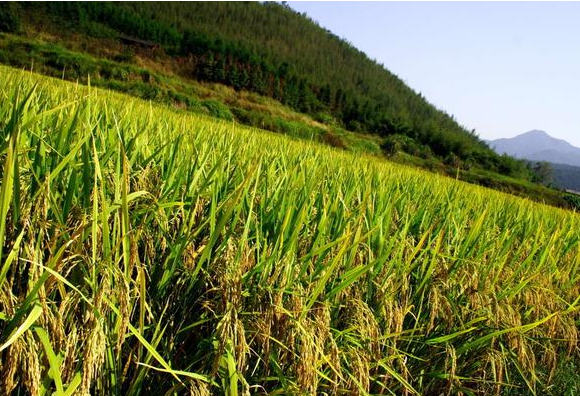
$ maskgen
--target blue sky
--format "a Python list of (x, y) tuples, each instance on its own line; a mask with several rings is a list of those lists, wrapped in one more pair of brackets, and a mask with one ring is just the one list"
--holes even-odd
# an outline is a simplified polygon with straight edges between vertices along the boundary
[(348, 41), (385, 66), (439, 108), (444, 109), (470, 130), (474, 128), (481, 138), (491, 139), (513, 136), (534, 129), (544, 130), (553, 136), (564, 139), (580, 147), (580, 3), (572, 2), (288, 2), (293, 9), (303, 12), (322, 25)]

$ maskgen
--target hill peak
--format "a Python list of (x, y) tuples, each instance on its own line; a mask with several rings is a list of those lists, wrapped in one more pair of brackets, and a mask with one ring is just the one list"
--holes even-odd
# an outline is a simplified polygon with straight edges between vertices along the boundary
[(532, 161), (543, 161), (566, 164), (576, 166), (580, 166), (580, 149), (561, 139), (556, 138), (541, 130), (532, 130), (511, 138), (493, 140), (489, 142), (490, 146), (497, 152), (501, 154), (503, 153)]
[(515, 137), (546, 137), (553, 138), (553, 137), (549, 135), (549, 134), (542, 130), (532, 130), (521, 134)]

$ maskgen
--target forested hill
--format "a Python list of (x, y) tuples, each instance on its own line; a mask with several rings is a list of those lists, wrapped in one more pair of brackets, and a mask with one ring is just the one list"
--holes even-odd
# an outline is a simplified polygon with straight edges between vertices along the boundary
[(50, 19), (60, 27), (96, 37), (117, 38), (124, 35), (160, 44), (166, 54), (173, 57), (187, 77), (198, 80), (224, 83), (238, 90), (249, 90), (278, 100), (296, 110), (308, 114), (325, 123), (333, 122), (353, 132), (365, 132), (392, 138), (389, 143), (423, 158), (436, 157), (479, 167), (519, 177), (522, 172), (521, 165), (496, 155), (472, 133), (464, 129), (449, 115), (437, 109), (384, 67), (370, 59), (362, 52), (305, 16), (282, 4), (250, 2), (135, 2), (117, 3), (67, 2), (63, 3), (19, 3), (18, 10), (25, 19), (40, 13), (42, 23)]
[[(473, 151), (487, 150), (477, 138), (468, 133), (449, 116), (438, 110), (382, 66), (371, 60), (362, 52), (323, 28), (304, 15), (277, 3), (238, 2), (189, 2), (185, 3), (124, 3), (125, 7), (145, 18), (150, 17), (175, 28), (183, 35), (181, 51), (201, 55), (203, 63), (214, 63), (215, 72), (205, 76), (202, 67), (197, 77), (222, 80), (228, 75), (220, 70), (237, 66), (240, 72), (250, 77), (242, 76), (241, 84), (276, 97), (285, 103), (304, 112), (330, 112), (344, 123), (349, 130), (368, 131), (379, 134), (401, 133), (431, 147), (436, 154), (446, 155), (452, 152), (465, 159)], [(280, 76), (280, 86), (272, 85), (267, 93), (261, 83), (251, 81), (269, 73), (274, 81)], [(208, 51), (199, 51), (205, 47)]]

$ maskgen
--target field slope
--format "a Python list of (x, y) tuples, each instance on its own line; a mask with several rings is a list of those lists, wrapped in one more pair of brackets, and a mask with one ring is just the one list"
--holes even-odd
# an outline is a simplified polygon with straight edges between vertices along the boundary
[(360, 158), (346, 152), (152, 104), (126, 96), (0, 67), (0, 160), (3, 169), (0, 190), (0, 387), (6, 394), (105, 395), (239, 395), (258, 394), (285, 395), (400, 395), (577, 394), (577, 381), (580, 256), (577, 214), (373, 158)]

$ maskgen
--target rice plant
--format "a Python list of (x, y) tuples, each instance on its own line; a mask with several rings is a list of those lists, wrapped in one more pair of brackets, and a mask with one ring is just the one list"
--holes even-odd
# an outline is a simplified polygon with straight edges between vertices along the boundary
[(577, 381), (562, 377), (562, 362), (567, 359), (571, 368), (580, 360), (578, 347), (580, 287), (579, 215), (371, 157), (362, 156), (152, 104), (113, 93), (0, 67), (0, 160), (2, 167), (0, 194), (0, 391), (14, 395), (321, 395), (453, 395), (578, 394)]

